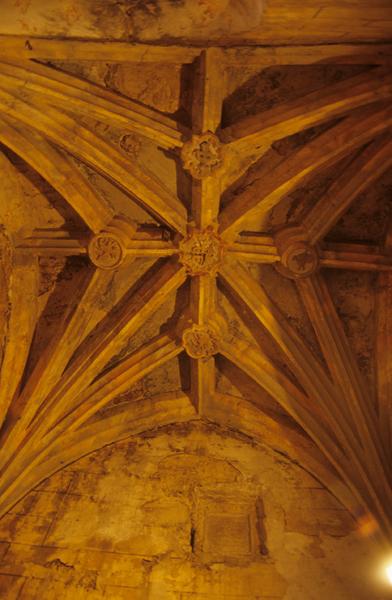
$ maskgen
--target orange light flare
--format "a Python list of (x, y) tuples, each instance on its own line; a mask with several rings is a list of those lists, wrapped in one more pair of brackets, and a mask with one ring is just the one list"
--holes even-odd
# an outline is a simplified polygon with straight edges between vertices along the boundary
[(360, 536), (365, 538), (369, 537), (373, 535), (378, 531), (379, 527), (378, 523), (372, 515), (368, 513), (365, 513), (357, 518), (358, 529), (357, 530)]

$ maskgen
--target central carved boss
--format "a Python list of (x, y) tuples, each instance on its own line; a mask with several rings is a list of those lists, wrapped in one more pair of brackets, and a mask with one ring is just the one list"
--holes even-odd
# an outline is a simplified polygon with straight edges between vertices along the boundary
[(184, 168), (189, 171), (194, 178), (198, 179), (202, 179), (209, 176), (221, 166), (222, 162), (222, 153), (220, 141), (214, 134), (208, 132), (201, 135), (195, 135), (183, 145), (181, 154)]
[(192, 327), (185, 329), (182, 335), (182, 340), (184, 348), (189, 356), (196, 359), (206, 359), (212, 356), (218, 352), (218, 339), (213, 329), (207, 325), (199, 325), (193, 324)]
[(223, 251), (223, 245), (221, 240), (218, 235), (213, 232), (212, 229), (208, 228), (202, 231), (194, 231), (180, 242), (179, 249), (179, 261), (183, 264), (190, 275), (202, 275), (206, 274), (215, 275), (222, 261)]

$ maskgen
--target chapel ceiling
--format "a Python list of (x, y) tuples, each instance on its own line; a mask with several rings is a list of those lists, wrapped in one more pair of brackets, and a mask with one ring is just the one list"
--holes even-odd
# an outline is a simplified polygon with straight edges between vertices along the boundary
[[(207, 48), (91, 42), (5, 36), (1, 40), (0, 83), (0, 129), (2, 186), (0, 192), (0, 328), (1, 352), (0, 391), (1, 450), (0, 511), (2, 515), (45, 477), (88, 452), (138, 432), (172, 423), (201, 418), (240, 431), (275, 448), (314, 474), (356, 516), (364, 531), (380, 533), (386, 540), (392, 533), (391, 459), (392, 455), (391, 389), (392, 283), (391, 167), (391, 45), (317, 45), (310, 54), (307, 47)], [(26, 14), (35, 3), (25, 3)]]

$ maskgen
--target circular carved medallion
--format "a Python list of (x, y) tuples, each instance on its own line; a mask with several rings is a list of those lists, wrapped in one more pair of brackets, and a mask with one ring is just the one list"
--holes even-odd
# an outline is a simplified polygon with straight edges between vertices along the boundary
[(317, 251), (314, 247), (304, 242), (297, 242), (287, 247), (282, 255), (282, 261), (279, 270), (288, 277), (295, 278), (299, 278), (306, 277), (312, 274), (317, 270), (319, 262)]
[(180, 250), (179, 258), (180, 262), (184, 265), (189, 274), (194, 275), (199, 275), (208, 274), (212, 275), (216, 273), (221, 263), (223, 252), (223, 246), (220, 238), (211, 230), (207, 229), (203, 231), (193, 231), (192, 234), (180, 242), (179, 250)]
[(182, 335), (182, 339), (183, 345), (188, 355), (193, 358), (198, 359), (209, 358), (218, 352), (218, 341), (214, 331), (209, 326), (193, 324), (191, 328), (185, 329)]
[(137, 159), (141, 149), (141, 143), (140, 139), (137, 135), (133, 134), (125, 134), (120, 138), (119, 143), (120, 147), (128, 154), (133, 158)]
[(222, 165), (222, 154), (220, 141), (213, 133), (206, 133), (201, 135), (196, 135), (184, 144), (181, 154), (184, 168), (190, 172), (194, 178), (201, 179), (209, 176)]
[(88, 246), (88, 254), (93, 264), (102, 269), (114, 269), (120, 265), (123, 259), (124, 253), (122, 245), (114, 235), (103, 232), (93, 237)]

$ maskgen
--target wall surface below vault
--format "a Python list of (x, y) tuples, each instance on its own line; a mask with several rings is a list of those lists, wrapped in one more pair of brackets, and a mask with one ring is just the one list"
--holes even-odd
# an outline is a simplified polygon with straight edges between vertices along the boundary
[(303, 470), (273, 451), (252, 443), (244, 436), (206, 424), (195, 423), (168, 427), (109, 446), (82, 459), (48, 479), (16, 506), (0, 523), (0, 597), (5, 600), (48, 599), (173, 600), (352, 600), (382, 600), (366, 577), (372, 566), (371, 546), (356, 536), (353, 519), (322, 486)]

